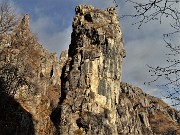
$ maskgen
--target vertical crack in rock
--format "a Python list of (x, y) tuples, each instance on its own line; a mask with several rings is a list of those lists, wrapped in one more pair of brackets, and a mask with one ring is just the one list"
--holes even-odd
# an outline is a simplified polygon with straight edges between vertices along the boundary
[(79, 132), (83, 132), (89, 134), (108, 134), (109, 131), (112, 134), (117, 134), (116, 119), (116, 105), (119, 99), (119, 88), (121, 79), (122, 61), (123, 57), (125, 57), (124, 53), (124, 49), (122, 39), (122, 34), (117, 14), (114, 8), (109, 8), (105, 10), (95, 9), (94, 7), (85, 5), (81, 5), (76, 7), (76, 15), (74, 18), (73, 27), (73, 31), (71, 37), (71, 42), (68, 53), (69, 54), (69, 58), (64, 69), (61, 80), (62, 82), (61, 93), (62, 98), (60, 98), (59, 108), (61, 116), (59, 125), (60, 129), (60, 134), (75, 134)]
[(11, 34), (5, 33), (1, 35), (2, 39), (0, 42), (0, 134), (4, 135), (8, 134), (39, 135), (81, 135), (85, 134), (92, 135), (121, 135), (125, 134), (130, 135), (150, 135), (154, 134), (175, 135), (180, 135), (180, 112), (169, 106), (161, 100), (143, 92), (140, 88), (121, 82), (122, 70), (122, 61), (125, 56), (122, 37), (122, 33), (115, 8), (109, 8), (105, 10), (97, 9), (91, 6), (84, 5), (76, 6), (76, 15), (73, 22), (73, 31), (71, 35), (71, 43), (68, 51), (62, 51), (58, 62), (56, 54), (50, 53), (41, 46), (31, 32), (29, 26), (29, 16), (25, 15), (18, 27)]
[(29, 16), (26, 14), (16, 29), (11, 33), (5, 34), (5, 37), (2, 35), (5, 41), (0, 42), (0, 93), (1, 100), (0, 102), (1, 106), (0, 129), (0, 134), (4, 135), (5, 134), (33, 135), (35, 134), (40, 135), (45, 134), (50, 135), (54, 134), (55, 128), (50, 118), (51, 111), (57, 107), (59, 100), (61, 83), (60, 79), (61, 73), (62, 68), (66, 60), (67, 50), (61, 58), (59, 63), (55, 54), (49, 52), (42, 47), (37, 41), (35, 37), (31, 32), (29, 25)]

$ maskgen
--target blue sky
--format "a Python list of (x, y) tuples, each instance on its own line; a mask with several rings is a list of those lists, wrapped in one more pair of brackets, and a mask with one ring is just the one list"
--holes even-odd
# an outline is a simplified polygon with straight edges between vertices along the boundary
[[(167, 53), (167, 49), (164, 47), (164, 43), (162, 38), (162, 34), (170, 31), (169, 22), (172, 20), (168, 19), (161, 24), (157, 21), (151, 22), (142, 26), (140, 30), (139, 30), (137, 25), (132, 25), (132, 23), (136, 22), (136, 19), (126, 18), (121, 18), (120, 20), (121, 28), (122, 26), (123, 35), (127, 56), (124, 60), (123, 65), (123, 76), (122, 80), (129, 83), (140, 87), (146, 92), (152, 95), (160, 97), (162, 96), (160, 93), (161, 89), (153, 85), (147, 86), (142, 83), (151, 80), (146, 63), (154, 66), (158, 65), (165, 66), (166, 64), (166, 58), (165, 53)], [(114, 6), (113, 0), (9, 0), (18, 13), (22, 15), (26, 13), (30, 14), (30, 23), (33, 33), (37, 34), (39, 41), (44, 47), (52, 52), (56, 52), (59, 55), (62, 50), (67, 50), (70, 43), (72, 29), (71, 27), (73, 18), (75, 14), (74, 10), (76, 5), (83, 4), (90, 4), (98, 8), (104, 9), (111, 6)], [(130, 14), (134, 12), (132, 5), (117, 0), (118, 5), (117, 10), (119, 14), (119, 17), (124, 14)], [(160, 80), (159, 82), (164, 81)]]

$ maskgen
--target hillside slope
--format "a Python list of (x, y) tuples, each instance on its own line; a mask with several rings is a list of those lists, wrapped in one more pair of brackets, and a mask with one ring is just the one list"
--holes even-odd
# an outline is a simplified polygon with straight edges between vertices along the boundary
[(105, 10), (101, 10), (87, 5), (81, 5), (76, 7), (76, 15), (73, 22), (73, 31), (71, 37), (71, 43), (68, 51), (63, 51), (58, 61), (56, 54), (50, 53), (41, 46), (29, 28), (29, 16), (25, 15), (18, 27), (10, 34), (5, 33), (0, 36), (0, 115), (0, 135), (67, 135), (81, 135), (85, 134), (92, 135), (162, 135), (180, 135), (180, 112), (169, 106), (161, 100), (145, 93), (140, 88), (121, 82), (122, 72), (122, 62), (126, 55), (125, 53), (121, 30), (117, 14), (114, 8), (109, 8)]

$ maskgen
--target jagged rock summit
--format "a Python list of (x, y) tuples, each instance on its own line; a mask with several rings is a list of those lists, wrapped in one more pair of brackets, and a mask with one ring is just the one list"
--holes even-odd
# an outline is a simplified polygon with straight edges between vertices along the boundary
[(1, 35), (3, 40), (0, 41), (0, 120), (0, 134), (5, 135), (9, 134), (28, 135), (120, 135), (152, 135), (157, 134), (172, 135), (176, 135), (180, 134), (180, 112), (172, 108), (159, 99), (142, 92), (140, 88), (121, 82), (122, 72), (122, 60), (126, 56), (122, 36), (122, 31), (119, 22), (117, 13), (114, 8), (109, 8), (105, 10), (97, 9), (92, 6), (86, 5), (80, 5), (75, 8), (76, 15), (73, 22), (73, 31), (71, 35), (71, 41), (68, 51), (63, 51), (58, 61), (56, 54), (50, 53), (41, 46), (31, 32), (29, 26), (29, 16), (25, 15), (20, 24), (12, 34), (8, 34)]
[[(122, 60), (125, 55), (124, 50), (122, 39), (122, 33), (118, 19), (117, 14), (114, 8), (108, 8), (107, 10), (103, 10), (95, 9), (94, 7), (85, 5), (81, 5), (76, 8), (76, 15), (74, 19), (73, 26), (72, 39), (68, 53), (69, 57), (62, 74), (62, 96), (60, 99), (60, 116), (61, 120), (59, 124), (61, 134), (74, 134), (80, 132), (82, 127), (86, 133), (91, 134), (95, 133), (98, 134), (102, 134), (109, 133), (117, 134), (116, 116), (117, 118), (116, 104), (118, 104), (119, 98), (119, 89), (121, 80)], [(68, 126), (66, 125), (68, 122)]]

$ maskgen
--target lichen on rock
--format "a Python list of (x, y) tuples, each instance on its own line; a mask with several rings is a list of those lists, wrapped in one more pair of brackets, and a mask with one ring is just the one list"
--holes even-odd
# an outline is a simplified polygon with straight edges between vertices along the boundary
[[(69, 54), (69, 58), (64, 68), (65, 69), (62, 75), (62, 93), (65, 93), (60, 104), (60, 110), (61, 120), (59, 124), (61, 134), (72, 134), (80, 128), (87, 134), (92, 134), (93, 132), (97, 132), (97, 134), (106, 134), (105, 131), (108, 127), (113, 134), (117, 134), (116, 117), (116, 105), (119, 99), (119, 88), (121, 80), (122, 60), (124, 56), (122, 53), (124, 50), (122, 39), (122, 33), (116, 11), (114, 8), (109, 8), (105, 10), (95, 9), (94, 7), (85, 5), (81, 5), (76, 7), (76, 15), (74, 19), (73, 26), (72, 38), (68, 53)], [(106, 118), (104, 117), (106, 114)]]
[(71, 41), (68, 51), (63, 51), (58, 59), (56, 53), (50, 53), (39, 44), (36, 38), (32, 33), (29, 27), (29, 16), (25, 15), (18, 27), (10, 34), (6, 34), (0, 35), (1, 40), (0, 43), (0, 133), (4, 135), (9, 134), (38, 135), (81, 135), (85, 134), (92, 135), (141, 135), (164, 134), (171, 134), (176, 135), (180, 134), (180, 112), (169, 106), (161, 100), (143, 92), (140, 88), (121, 82), (122, 72), (122, 62), (126, 55), (125, 53), (121, 27), (120, 26), (117, 13), (114, 7), (103, 10), (95, 8), (89, 5), (80, 5), (75, 8), (76, 15), (72, 24), (73, 30), (71, 36)]

